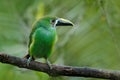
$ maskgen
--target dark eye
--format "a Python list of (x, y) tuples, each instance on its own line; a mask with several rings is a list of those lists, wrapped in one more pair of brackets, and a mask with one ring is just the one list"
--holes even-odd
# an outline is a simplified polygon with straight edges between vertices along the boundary
[(51, 23), (55, 23), (56, 20), (54, 18), (52, 21), (51, 19)]

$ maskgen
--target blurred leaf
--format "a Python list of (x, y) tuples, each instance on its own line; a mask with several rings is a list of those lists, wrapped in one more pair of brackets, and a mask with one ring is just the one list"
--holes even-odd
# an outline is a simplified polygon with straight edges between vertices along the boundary
[[(0, 51), (8, 52), (17, 56), (22, 56), (27, 52), (27, 48), (28, 36), (30, 32), (30, 28), (34, 20), (46, 15), (62, 17), (71, 20), (75, 25), (76, 26), (72, 28), (70, 27), (58, 27), (57, 29), (58, 37), (58, 41), (55, 47), (54, 53), (51, 55), (50, 59), (54, 64), (78, 66), (99, 68), (119, 70), (120, 68), (119, 59), (120, 61), (120, 35), (119, 37), (120, 31), (120, 9), (120, 1), (118, 0), (112, 1), (114, 0), (59, 0), (30, 0), (26, 1), (20, 0), (1, 0), (0, 3)], [(37, 80), (41, 79), (44, 80), (49, 79), (48, 75), (45, 74), (40, 72), (29, 71), (25, 71), (25, 73), (22, 73), (22, 71), (17, 71), (16, 68), (6, 65), (0, 64), (1, 67), (0, 70), (3, 73), (0, 73), (0, 79), (3, 79), (7, 73), (8, 77), (4, 79), (6, 79), (6, 80), (10, 79), (15, 80), (27, 79), (32, 80)], [(65, 80), (102, 80), (104, 79), (83, 78), (79, 78), (67, 77), (59, 78), (58, 76), (58, 79)], [(56, 78), (49, 78), (53, 80), (55, 79), (56, 80)]]
[[(28, 18), (24, 16), (27, 15), (27, 12), (29, 8), (30, 8), (32, 4), (33, 5), (35, 1), (33, 0), (29, 1), (19, 0), (1, 0), (0, 3), (0, 52), (5, 52), (9, 54), (15, 55), (20, 57), (21, 56), (25, 55), (25, 51), (27, 54), (27, 45), (26, 45), (28, 41), (28, 36), (30, 31), (29, 24), (26, 22), (29, 22), (24, 19)], [(5, 80), (21, 80), (21, 79), (25, 80), (30, 79), (28, 80), (33, 80), (37, 79), (37, 77), (32, 71), (32, 75), (31, 73), (20, 73), (23, 71), (17, 71), (17, 69), (16, 69), (12, 66), (8, 65), (0, 64), (1, 67), (0, 68), (1, 73), (0, 74), (0, 80), (4, 79)], [(33, 15), (32, 13), (28, 13)]]

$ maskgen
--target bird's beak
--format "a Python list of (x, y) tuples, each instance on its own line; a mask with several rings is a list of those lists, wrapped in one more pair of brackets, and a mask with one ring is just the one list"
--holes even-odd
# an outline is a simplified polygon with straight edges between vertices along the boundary
[(56, 24), (56, 26), (73, 26), (74, 25), (71, 21), (61, 18), (56, 19), (58, 20)]

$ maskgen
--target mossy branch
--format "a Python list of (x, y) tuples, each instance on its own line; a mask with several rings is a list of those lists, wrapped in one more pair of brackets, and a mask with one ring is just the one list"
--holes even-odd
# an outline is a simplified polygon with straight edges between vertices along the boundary
[(105, 79), (116, 80), (120, 80), (120, 71), (103, 70), (101, 69), (95, 69), (84, 67), (76, 67), (66, 66), (52, 65), (52, 69), (50, 70), (47, 64), (39, 62), (33, 61), (31, 61), (29, 66), (27, 66), (27, 59), (20, 58), (18, 57), (12, 56), (5, 54), (0, 53), (0, 62), (13, 65), (21, 68), (26, 68), (32, 70), (44, 72), (52, 76), (65, 76), (80, 77), (85, 77), (98, 78)]

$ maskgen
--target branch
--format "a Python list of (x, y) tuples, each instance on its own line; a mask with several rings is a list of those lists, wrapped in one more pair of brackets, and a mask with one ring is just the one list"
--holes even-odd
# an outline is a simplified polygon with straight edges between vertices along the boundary
[(47, 64), (39, 62), (33, 61), (31, 61), (29, 66), (27, 66), (27, 59), (20, 58), (12, 56), (6, 54), (2, 54), (1, 52), (0, 57), (0, 62), (4, 63), (9, 64), (20, 67), (21, 68), (26, 68), (32, 70), (44, 72), (52, 76), (65, 76), (80, 77), (87, 77), (98, 78), (107, 79), (116, 80), (120, 80), (120, 71), (112, 71), (108, 70), (96, 69), (80, 67), (76, 67), (64, 66), (52, 65), (53, 68), (50, 70), (48, 66), (47, 65)]

